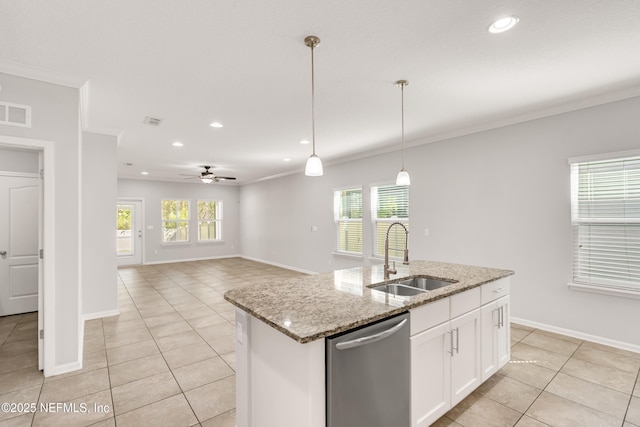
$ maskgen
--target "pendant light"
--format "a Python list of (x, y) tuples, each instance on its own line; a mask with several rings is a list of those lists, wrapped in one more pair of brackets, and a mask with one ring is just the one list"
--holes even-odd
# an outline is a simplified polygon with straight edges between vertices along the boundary
[(311, 48), (311, 101), (312, 123), (312, 155), (307, 160), (305, 170), (305, 176), (323, 176), (323, 168), (321, 160), (316, 154), (315, 149), (315, 93), (314, 70), (314, 59), (313, 50), (320, 42), (319, 38), (315, 36), (309, 36), (304, 39), (305, 45)]
[(395, 84), (401, 88), (401, 101), (402, 123), (401, 127), (402, 131), (402, 167), (396, 178), (396, 185), (401, 186), (406, 186), (410, 185), (410, 178), (409, 173), (405, 170), (404, 161), (404, 88), (410, 83), (406, 80), (398, 80)]

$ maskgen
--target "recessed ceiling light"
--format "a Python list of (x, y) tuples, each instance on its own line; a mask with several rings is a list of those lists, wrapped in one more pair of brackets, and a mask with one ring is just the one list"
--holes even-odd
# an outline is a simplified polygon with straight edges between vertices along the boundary
[(182, 142), (176, 141), (177, 142), (174, 142), (171, 144), (175, 147), (182, 147), (184, 144)]
[(289, 162), (292, 160), (289, 158), (284, 158), (283, 161), (285, 162)]
[(223, 126), (224, 125), (218, 122), (212, 122), (211, 124), (210, 122), (210, 126), (214, 128), (222, 128)]
[(149, 175), (149, 172), (144, 171), (140, 173), (143, 175)]
[(302, 140), (298, 143), (305, 145), (310, 143), (310, 141), (306, 140)]
[(508, 16), (499, 19), (495, 21), (489, 26), (488, 31), (493, 34), (501, 33), (509, 30), (515, 26), (519, 21), (519, 17), (515, 16)]

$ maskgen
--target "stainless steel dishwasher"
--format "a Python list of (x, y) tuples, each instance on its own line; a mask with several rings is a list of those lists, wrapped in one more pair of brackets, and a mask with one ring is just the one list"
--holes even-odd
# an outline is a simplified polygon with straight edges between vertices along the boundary
[(327, 427), (408, 427), (410, 423), (410, 342), (409, 313), (405, 313), (343, 334), (326, 338), (326, 379)]

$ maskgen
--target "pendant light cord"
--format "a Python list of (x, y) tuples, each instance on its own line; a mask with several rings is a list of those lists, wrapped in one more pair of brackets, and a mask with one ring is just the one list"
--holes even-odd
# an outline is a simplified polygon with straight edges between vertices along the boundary
[(311, 73), (311, 101), (312, 123), (312, 146), (313, 156), (317, 155), (316, 154), (315, 149), (315, 101), (314, 103), (315, 97), (315, 87), (314, 64), (314, 44), (311, 44), (311, 64), (312, 68)]
[(404, 91), (405, 83), (402, 83), (401, 86), (401, 123), (402, 145), (402, 171), (406, 170), (405, 169), (404, 160)]

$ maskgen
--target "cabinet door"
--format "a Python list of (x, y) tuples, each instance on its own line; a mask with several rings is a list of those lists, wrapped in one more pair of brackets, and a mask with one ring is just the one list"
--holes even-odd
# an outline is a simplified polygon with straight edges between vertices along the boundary
[(480, 308), (458, 317), (451, 320), (450, 325), (453, 340), (453, 355), (451, 359), (451, 405), (454, 406), (468, 395), (481, 384), (482, 380), (481, 355), (481, 343)]
[(451, 408), (450, 400), (451, 392), (450, 384), (451, 356), (451, 335), (449, 329), (449, 321), (411, 337), (411, 400), (412, 426), (417, 427), (429, 426), (444, 414)]
[(497, 304), (500, 316), (500, 325), (497, 332), (496, 341), (496, 351), (497, 369), (499, 369), (509, 362), (510, 358), (510, 350), (511, 346), (510, 339), (510, 302), (509, 295), (497, 300)]
[(510, 360), (510, 335), (509, 302), (509, 295), (485, 305), (481, 307), (482, 325), (482, 381), (485, 381), (496, 372)]
[(497, 350), (498, 330), (500, 319), (500, 312), (497, 301), (492, 302), (484, 305), (481, 309), (482, 327), (482, 380), (483, 382), (495, 373), (498, 369)]

